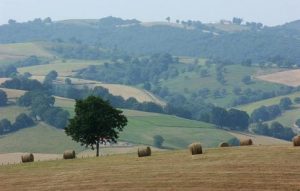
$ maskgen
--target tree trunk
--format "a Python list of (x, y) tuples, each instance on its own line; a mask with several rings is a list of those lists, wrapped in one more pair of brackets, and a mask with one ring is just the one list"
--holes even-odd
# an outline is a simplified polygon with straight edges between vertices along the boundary
[(96, 157), (99, 157), (99, 144), (100, 140), (97, 140), (96, 147)]

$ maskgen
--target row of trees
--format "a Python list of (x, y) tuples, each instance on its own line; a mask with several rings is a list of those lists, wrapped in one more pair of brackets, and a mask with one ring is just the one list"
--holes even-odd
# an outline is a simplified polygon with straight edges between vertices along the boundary
[(264, 106), (262, 106), (254, 110), (253, 111), (251, 114), (251, 122), (255, 123), (260, 122), (266, 121), (274, 119), (279, 116), (286, 110), (287, 110), (291, 107), (292, 103), (291, 99), (289, 97), (285, 97), (281, 99), (280, 98), (280, 103), (276, 105)]
[(35, 124), (32, 118), (27, 115), (28, 114), (22, 113), (16, 117), (16, 118), (14, 123), (12, 123), (7, 119), (6, 118), (1, 120), (0, 123), (0, 135), (1, 135), (17, 131), (21, 129), (30, 127), (34, 125)]
[(29, 107), (31, 111), (30, 115), (34, 117), (34, 118), (38, 120), (42, 120), (51, 125), (58, 128), (62, 128), (66, 127), (68, 121), (69, 115), (69, 113), (61, 108), (57, 107), (54, 106), (55, 98), (45, 92), (41, 91), (30, 91), (28, 92), (27, 92), (22, 96), (18, 99), (17, 104), (24, 107)]
[(295, 135), (295, 134), (291, 128), (285, 127), (281, 124), (279, 122), (275, 121), (276, 122), (272, 122), (271, 125), (270, 125), (266, 123), (259, 122), (251, 125), (250, 130), (257, 134), (274, 137), (277, 138), (286, 140), (290, 141)]

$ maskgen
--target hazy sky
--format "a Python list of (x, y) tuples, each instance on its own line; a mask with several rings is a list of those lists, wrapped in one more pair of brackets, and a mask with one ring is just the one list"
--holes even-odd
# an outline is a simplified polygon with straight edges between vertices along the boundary
[(221, 19), (230, 19), (235, 16), (243, 18), (244, 20), (251, 21), (261, 22), (268, 25), (273, 25), (282, 24), (291, 21), (300, 19), (300, 0), (0, 0), (0, 24), (7, 23), (7, 20), (11, 18), (20, 21), (32, 20), (34, 18), (44, 18), (49, 16), (54, 20), (58, 20), (76, 18), (100, 18), (108, 16), (113, 16), (131, 19), (135, 18), (142, 21), (159, 21), (164, 20), (169, 15), (173, 21), (177, 19), (184, 20), (199, 20), (203, 22), (215, 22)]

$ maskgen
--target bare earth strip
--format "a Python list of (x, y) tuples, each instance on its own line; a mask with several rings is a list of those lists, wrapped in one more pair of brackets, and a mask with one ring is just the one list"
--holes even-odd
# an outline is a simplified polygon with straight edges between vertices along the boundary
[(294, 69), (296, 70), (291, 70), (279, 72), (274, 73), (265, 75), (257, 76), (255, 78), (262, 80), (285, 85), (292, 86), (296, 87), (300, 85), (300, 69)]

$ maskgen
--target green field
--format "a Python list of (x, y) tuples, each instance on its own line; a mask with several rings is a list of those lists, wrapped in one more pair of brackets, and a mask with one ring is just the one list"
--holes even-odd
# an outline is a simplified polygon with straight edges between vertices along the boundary
[[(186, 148), (188, 144), (198, 141), (207, 147), (216, 147), (221, 142), (228, 141), (234, 137), (227, 132), (222, 130), (216, 129), (213, 125), (197, 121), (189, 120), (173, 116), (154, 113), (143, 112), (128, 110), (124, 110), (124, 114), (128, 117), (128, 123), (123, 132), (120, 133), (120, 141), (131, 142), (129, 143), (140, 144), (153, 145), (153, 135), (161, 135), (165, 140), (163, 146), (171, 149)], [(0, 152), (30, 152), (59, 153), (68, 148), (75, 148), (78, 150), (82, 150), (82, 148), (68, 138), (62, 130), (58, 130), (43, 123), (39, 123), (36, 127), (24, 129), (17, 132), (6, 135), (0, 138)], [(56, 99), (55, 105), (62, 107), (69, 111), (74, 116), (74, 100)], [(22, 112), (26, 109), (16, 106), (11, 106), (13, 107), (7, 108), (9, 112), (2, 112), (2, 118), (13, 118), (13, 113), (17, 114)]]
[(268, 106), (276, 104), (279, 104), (281, 98), (282, 99), (284, 97), (288, 97), (293, 101), (294, 98), (299, 97), (300, 97), (300, 92), (297, 92), (295, 93), (283, 96), (280, 96), (272, 98), (259, 101), (244, 105), (239, 106), (236, 108), (245, 111), (249, 114), (251, 114), (253, 110), (258, 108), (264, 105), (264, 106)]
[(15, 61), (23, 59), (33, 55), (40, 57), (49, 58), (53, 58), (53, 56), (50, 52), (46, 50), (43, 44), (44, 43), (13, 43), (11, 44), (1, 44), (0, 47), (0, 64), (6, 64), (15, 62)]
[[(272, 83), (256, 80), (252, 84), (246, 85), (241, 81), (244, 76), (249, 75), (253, 76), (262, 73), (266, 73), (276, 71), (276, 69), (262, 69), (258, 67), (247, 67), (239, 65), (230, 65), (225, 67), (226, 71), (224, 75), (225, 79), (228, 82), (224, 85), (220, 84), (216, 79), (216, 74), (214, 64), (208, 68), (204, 66), (201, 67), (200, 70), (204, 69), (208, 69), (209, 77), (201, 77), (199, 73), (193, 71), (191, 72), (180, 73), (176, 78), (161, 81), (161, 85), (167, 87), (172, 92), (177, 92), (182, 93), (188, 96), (194, 92), (198, 92), (199, 89), (207, 88), (210, 90), (210, 94), (208, 96), (207, 101), (220, 106), (226, 107), (232, 103), (233, 99), (238, 97), (232, 92), (235, 87), (239, 87), (243, 90), (250, 88), (253, 90), (260, 90), (267, 91), (278, 90), (280, 87), (280, 85)], [(226, 90), (227, 94), (225, 97), (219, 98), (213, 98), (213, 90), (224, 89)]]
[(5, 118), (6, 118), (12, 122), (14, 122), (17, 116), (22, 113), (27, 113), (28, 115), (29, 111), (29, 110), (23, 107), (13, 106), (7, 106), (3, 107), (4, 106), (0, 107), (0, 120), (4, 119)]
[(82, 60), (56, 60), (46, 65), (39, 65), (26, 67), (18, 68), (18, 72), (23, 73), (28, 72), (35, 76), (43, 76), (49, 73), (50, 71), (55, 70), (59, 75), (60, 76), (71, 76), (77, 71), (81, 69), (86, 68), (91, 65), (100, 65), (104, 63), (105, 62), (104, 60), (100, 61)]
[(0, 137), (0, 153), (15, 152), (23, 152), (46, 153), (61, 153), (65, 150), (69, 149), (73, 149), (79, 152), (84, 150), (86, 148), (79, 146), (81, 145), (71, 140), (71, 138), (66, 136), (63, 130), (60, 130), (40, 122), (37, 126), (29, 128), (23, 129), (14, 133), (8, 134)]

